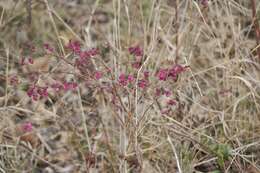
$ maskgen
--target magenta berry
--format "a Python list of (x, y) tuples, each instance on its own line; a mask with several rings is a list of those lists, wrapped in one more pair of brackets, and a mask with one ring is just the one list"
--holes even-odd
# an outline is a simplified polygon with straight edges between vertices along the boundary
[(55, 83), (51, 85), (51, 88), (55, 91), (57, 92), (62, 90), (63, 89), (63, 85), (59, 83)]
[(129, 47), (128, 49), (129, 53), (135, 56), (143, 56), (143, 50), (139, 47), (141, 46), (132, 46), (134, 47)]
[(128, 77), (128, 79), (127, 79), (129, 82), (130, 83), (134, 81), (135, 79), (133, 75), (129, 74)]
[(96, 71), (94, 75), (96, 80), (98, 80), (102, 78), (103, 74), (101, 71)]
[(81, 50), (81, 46), (79, 41), (74, 41), (70, 40), (67, 46), (67, 48), (71, 50), (72, 52), (76, 54), (80, 54)]
[(43, 47), (44, 47), (48, 54), (49, 53), (53, 53), (54, 52), (54, 48), (49, 45), (48, 43), (44, 43)]
[(177, 104), (176, 100), (172, 99), (168, 100), (167, 104), (171, 106), (176, 105)]
[(166, 80), (168, 76), (168, 69), (160, 69), (157, 75), (157, 76), (159, 80), (166, 81)]
[(125, 74), (123, 73), (121, 74), (120, 74), (118, 82), (123, 86), (126, 86), (127, 84), (127, 78)]
[(144, 79), (140, 80), (139, 79), (138, 86), (139, 87), (143, 89), (147, 87), (148, 85), (148, 81)]
[(70, 90), (74, 90), (77, 86), (77, 83), (73, 82), (64, 82), (63, 85), (63, 89), (66, 91)]
[(32, 123), (28, 122), (26, 124), (25, 122), (22, 126), (23, 131), (26, 132), (31, 132), (33, 128), (33, 127)]
[(28, 60), (29, 64), (33, 64), (34, 62), (32, 57), (28, 58)]

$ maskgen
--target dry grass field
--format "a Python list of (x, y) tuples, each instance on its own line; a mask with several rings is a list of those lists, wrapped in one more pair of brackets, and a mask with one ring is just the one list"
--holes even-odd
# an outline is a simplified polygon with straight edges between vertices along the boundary
[(0, 173), (141, 173), (260, 173), (260, 47), (260, 2), (255, 0), (82, 0), (0, 0)]

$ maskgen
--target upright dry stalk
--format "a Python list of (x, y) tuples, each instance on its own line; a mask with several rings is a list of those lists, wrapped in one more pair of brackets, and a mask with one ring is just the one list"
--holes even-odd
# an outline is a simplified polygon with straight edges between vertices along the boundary
[(48, 14), (54, 29), (59, 45), (59, 47), (61, 51), (63, 57), (65, 57), (65, 51), (61, 40), (59, 34), (58, 29), (54, 20), (52, 13), (52, 11), (49, 5), (48, 0), (44, 0), (44, 2), (46, 6)]
[(32, 0), (26, 0), (26, 7), (28, 15), (27, 20), (29, 25), (31, 25), (32, 19)]
[(176, 24), (175, 22), (176, 32), (176, 56), (175, 61), (176, 65), (178, 63), (179, 55), (178, 56), (179, 52), (178, 54), (179, 50), (179, 23), (178, 19), (179, 17), (178, 10), (178, 6), (179, 2), (180, 1), (176, 0), (175, 5), (175, 16)]
[(256, 50), (258, 55), (259, 61), (260, 59), (260, 30), (257, 16), (256, 9), (256, 4), (255, 0), (251, 0), (252, 13), (252, 17), (254, 25), (255, 32), (256, 36), (257, 48)]
[(9, 57), (10, 59), (9, 54), (10, 56), (9, 48), (7, 48), (6, 51), (6, 59), (7, 57), (6, 66), (6, 79), (5, 94), (5, 100), (4, 107), (6, 107), (8, 102), (8, 88), (9, 74), (9, 59), (10, 61)]

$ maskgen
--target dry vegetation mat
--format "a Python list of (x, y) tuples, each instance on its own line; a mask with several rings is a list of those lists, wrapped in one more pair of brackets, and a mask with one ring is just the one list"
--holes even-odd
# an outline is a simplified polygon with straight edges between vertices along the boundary
[(103, 0), (0, 0), (0, 173), (107, 173), (178, 173), (260, 173), (260, 5), (259, 0)]

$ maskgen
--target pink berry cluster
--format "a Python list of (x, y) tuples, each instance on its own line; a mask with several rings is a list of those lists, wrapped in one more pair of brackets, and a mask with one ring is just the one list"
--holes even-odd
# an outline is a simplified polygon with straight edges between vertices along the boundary
[(43, 45), (46, 51), (46, 53), (53, 53), (54, 52), (54, 48), (49, 44), (48, 43), (44, 43)]
[[(136, 81), (136, 77), (135, 76), (131, 74), (127, 75), (125, 73), (121, 73), (119, 76), (118, 81), (119, 84), (124, 87), (125, 86), (129, 86), (131, 88), (135, 82)], [(144, 77), (138, 80), (138, 84), (137, 82), (138, 87), (143, 89), (147, 87), (149, 83), (149, 72), (145, 71), (147, 72), (142, 73), (145, 75), (143, 75)]]
[(129, 47), (128, 50), (130, 54), (135, 56), (138, 57), (142, 57), (143, 55), (143, 51), (140, 46), (132, 46), (134, 47)]
[(127, 86), (129, 84), (133, 84), (131, 83), (135, 80), (134, 76), (130, 74), (131, 75), (127, 75), (123, 73), (119, 75), (119, 77), (118, 81), (121, 86)]
[(79, 59), (84, 59), (96, 56), (98, 53), (99, 55), (99, 50), (97, 48), (93, 48), (88, 50), (82, 50), (81, 45), (79, 41), (73, 41), (71, 39), (66, 47), (74, 53), (74, 54), (79, 56), (81, 58)]
[(72, 51), (73, 53), (77, 54), (77, 55), (81, 53), (81, 46), (79, 41), (73, 41), (71, 39), (66, 47)]
[(166, 89), (162, 87), (159, 87), (155, 89), (155, 93), (156, 99), (158, 99), (163, 96), (167, 97), (166, 102), (166, 107), (162, 109), (162, 113), (166, 113), (165, 114), (170, 112), (171, 111), (171, 107), (176, 105), (177, 103), (177, 101), (173, 98), (171, 98), (172, 94), (172, 92), (168, 89)]
[(9, 82), (11, 86), (17, 86), (19, 83), (19, 79), (17, 75), (11, 75), (9, 78)]
[[(189, 66), (183, 66), (179, 64), (174, 64), (172, 67), (168, 68), (160, 68), (156, 74), (156, 78), (160, 81), (167, 82), (175, 82), (180, 74), (185, 71), (188, 67)], [(177, 101), (173, 98), (171, 97), (172, 93), (169, 89), (165, 89), (164, 87), (157, 87), (155, 93), (156, 98), (158, 98), (158, 100), (161, 96), (165, 96), (169, 99), (166, 99), (166, 107), (164, 107), (161, 111), (162, 114), (169, 114), (169, 112), (173, 109), (170, 107), (177, 105)]]
[(42, 87), (34, 85), (32, 87), (31, 85), (27, 91), (27, 95), (35, 101), (36, 101), (43, 97), (48, 97), (48, 87)]
[(75, 67), (83, 74), (94, 75), (94, 76), (97, 80), (101, 78), (102, 77), (102, 73), (99, 71), (93, 71), (93, 66), (91, 62), (91, 58), (95, 57), (95, 56), (99, 55), (99, 49), (97, 48), (93, 48), (85, 50), (83, 50), (79, 41), (73, 41), (71, 39), (66, 47), (76, 56), (76, 59), (74, 63)]
[[(78, 85), (76, 82), (60, 82), (56, 81), (55, 83), (43, 86), (38, 86), (34, 84), (30, 85), (27, 91), (27, 95), (35, 101), (44, 98), (48, 97), (49, 93), (51, 90), (55, 92), (64, 91), (74, 90)], [(68, 49), (77, 57), (75, 63), (75, 67), (80, 68), (78, 69), (85, 68), (87, 64), (88, 65), (90, 61), (90, 58), (93, 57), (98, 54), (98, 49), (92, 48), (94, 49), (85, 50), (83, 51), (79, 42), (70, 40), (67, 46), (65, 47)], [(55, 50), (50, 44), (46, 43), (42, 45), (46, 52), (45, 53), (49, 54), (53, 53), (54, 56), (55, 54)], [(101, 71), (97, 71), (94, 73), (94, 77), (97, 81), (98, 80), (102, 77), (102, 73)], [(37, 81), (37, 76), (36, 78), (34, 74), (32, 79), (32, 77), (30, 77), (32, 83), (36, 83), (34, 82)], [(25, 60), (23, 60), (23, 64), (26, 64)], [(29, 58), (28, 62), (31, 62)]]
[(20, 60), (20, 64), (23, 65), (29, 65), (34, 63), (33, 59), (32, 56), (33, 58), (35, 51), (36, 53), (36, 48), (33, 43), (28, 42), (23, 45), (24, 47), (23, 52), (22, 50), (22, 54), (26, 54), (23, 56), (21, 56)]
[(168, 68), (160, 69), (157, 74), (158, 79), (162, 81), (165, 81), (169, 79), (176, 80), (178, 75), (183, 72), (185, 71), (188, 66), (184, 66), (177, 64), (178, 65), (174, 65), (170, 68)]
[(27, 122), (23, 124), (22, 125), (22, 130), (25, 132), (31, 132), (33, 130), (33, 126), (31, 122)]
[(48, 86), (49, 85), (43, 86), (45, 87), (34, 85), (30, 86), (28, 90), (27, 89), (27, 94), (32, 100), (36, 101), (42, 98), (47, 98), (49, 95), (50, 90), (55, 91), (53, 92), (66, 91), (75, 90), (77, 86), (78, 86), (76, 82), (66, 82), (60, 83), (56, 82)]
[[(108, 65), (98, 62), (102, 62), (102, 57), (103, 48), (82, 49), (80, 42), (71, 40), (66, 46), (66, 48), (72, 56), (72, 58), (62, 59), (66, 62), (73, 66), (77, 71), (75, 75), (77, 82), (62, 82), (56, 81), (51, 84), (45, 84), (45, 86), (39, 86), (35, 85), (37, 78), (30, 81), (34, 84), (31, 84), (27, 91), (28, 96), (34, 101), (48, 97), (51, 90), (55, 93), (62, 91), (64, 92), (72, 90), (72, 91), (77, 87), (79, 82), (85, 82), (85, 86), (105, 92), (110, 99), (112, 103), (117, 110), (123, 110), (123, 106), (120, 100), (121, 95), (124, 97), (130, 94), (135, 94), (135, 87), (138, 87), (143, 92), (143, 96), (150, 92), (154, 95), (154, 99), (160, 102), (165, 103), (161, 110), (162, 113), (169, 113), (178, 104), (174, 97), (171, 85), (177, 80), (179, 75), (185, 71), (189, 67), (178, 64), (174, 64), (170, 66), (158, 69), (152, 76), (149, 70), (149, 65), (144, 68), (147, 68), (140, 73), (139, 70), (145, 58), (142, 48), (138, 46), (129, 47), (128, 50), (130, 57), (130, 61), (131, 65), (127, 67), (125, 71), (121, 71), (117, 78), (112, 73), (112, 71)], [(43, 45), (46, 52), (47, 53), (55, 55), (55, 49), (47, 43)], [(95, 70), (93, 64), (94, 60), (99, 70)], [(105, 79), (113, 80), (113, 82), (106, 80)], [(13, 79), (13, 83), (15, 83), (15, 79)], [(97, 82), (98, 80), (102, 81)]]
[[(129, 47), (128, 50), (130, 54), (134, 56), (134, 60), (132, 64), (132, 67), (135, 69), (139, 69), (141, 67), (142, 63), (143, 51), (140, 46), (136, 45), (138, 46)], [(119, 75), (118, 82), (121, 86), (127, 86), (132, 87), (133, 85), (136, 81), (136, 74), (128, 74), (122, 73)], [(142, 88), (143, 89), (147, 87), (149, 82), (149, 72), (147, 71), (146, 70), (143, 74), (143, 78), (139, 79), (137, 83), (138, 87)], [(136, 72), (135, 70), (133, 71)]]
[(167, 97), (170, 97), (171, 95), (171, 91), (163, 88), (156, 88), (155, 96), (156, 95), (158, 97), (164, 95)]
[[(75, 89), (77, 87), (77, 83), (73, 82), (56, 82), (52, 84), (45, 84), (45, 86), (42, 86), (36, 85), (39, 76), (38, 72), (34, 73), (27, 74), (28, 80), (29, 78), (29, 83), (26, 85), (30, 85), (29, 86), (27, 90), (27, 94), (32, 100), (36, 101), (42, 98), (47, 98), (49, 95), (50, 90), (52, 90), (55, 92), (63, 90), (63, 91), (67, 91)], [(26, 56), (28, 57), (22, 56), (21, 61), (21, 65), (29, 65), (34, 63), (33, 58), (36, 47), (31, 43), (26, 43), (25, 46), (27, 52), (23, 52), (28, 55)], [(55, 49), (48, 43), (44, 43), (43, 45), (43, 49), (44, 49), (46, 54), (51, 54), (55, 55)], [(14, 86), (18, 85), (18, 77), (17, 75), (13, 75), (10, 79), (10, 83), (13, 87)], [(69, 43), (69, 47), (71, 47), (74, 51), (78, 50), (78, 46), (76, 42), (72, 42), (74, 43), (74, 45), (70, 45), (73, 43)]]
[(22, 57), (21, 60), (20, 64), (23, 65), (29, 65), (34, 63), (33, 58), (31, 57), (26, 57), (28, 58)]
[(132, 63), (132, 67), (136, 69), (139, 69), (140, 68), (142, 63), (143, 51), (140, 46), (136, 45), (138, 46), (135, 46), (128, 48), (129, 53), (131, 54), (129, 55), (133, 55), (135, 59), (134, 60)]

